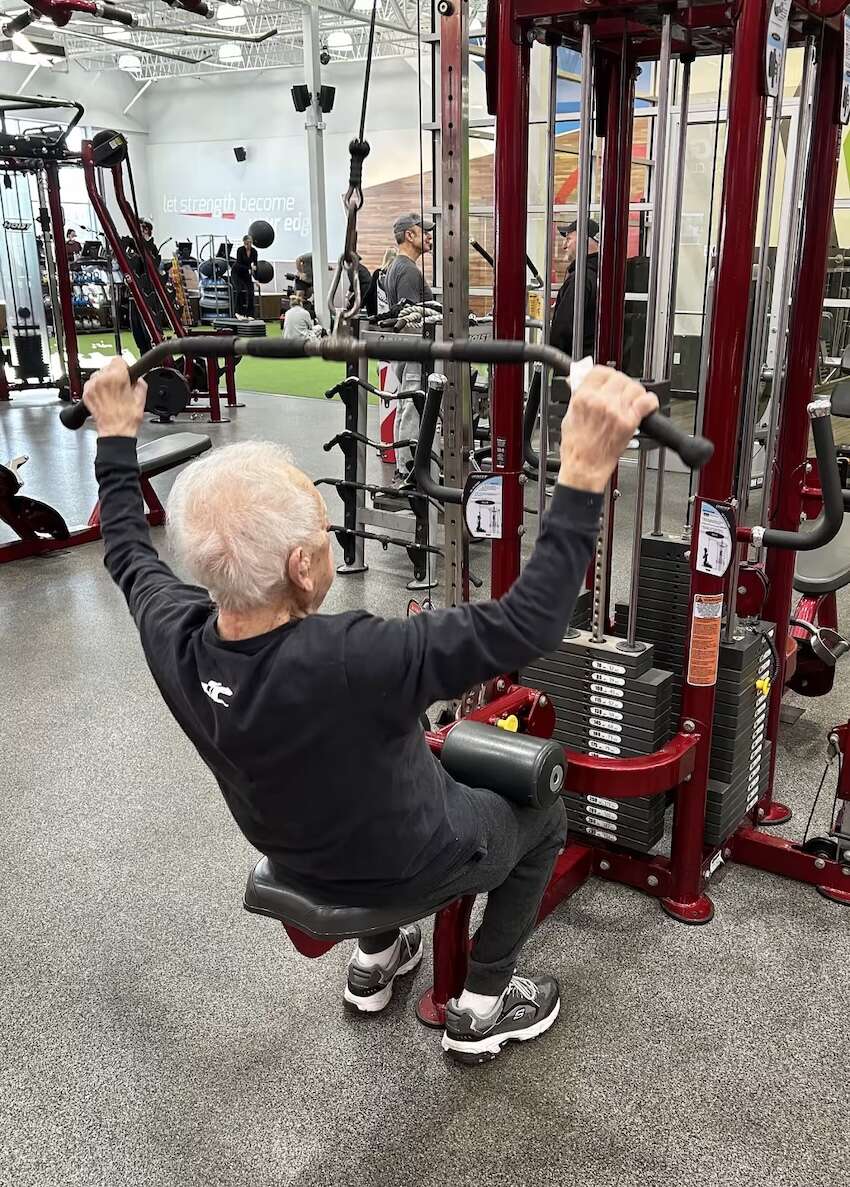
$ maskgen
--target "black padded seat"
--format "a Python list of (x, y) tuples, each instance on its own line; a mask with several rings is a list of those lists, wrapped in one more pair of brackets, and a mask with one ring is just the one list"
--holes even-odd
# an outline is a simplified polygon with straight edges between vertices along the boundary
[(377, 934), (430, 916), (449, 902), (430, 902), (403, 908), (390, 905), (383, 907), (351, 907), (334, 904), (329, 901), (286, 884), (275, 877), (269, 858), (263, 857), (249, 874), (244, 896), (244, 907), (249, 912), (267, 916), (293, 926), (319, 940), (342, 940)]
[(831, 541), (820, 548), (809, 552), (798, 552), (794, 579), (794, 588), (800, 593), (819, 596), (841, 589), (850, 582), (850, 514), (845, 514), (841, 529)]
[(850, 418), (850, 379), (842, 379), (835, 387), (832, 392), (831, 399), (831, 411), (834, 416), (845, 418)]
[(160, 438), (139, 447), (137, 453), (141, 474), (146, 475), (163, 472), (198, 456), (211, 448), (212, 442), (208, 436), (186, 432), (180, 432), (167, 437)]

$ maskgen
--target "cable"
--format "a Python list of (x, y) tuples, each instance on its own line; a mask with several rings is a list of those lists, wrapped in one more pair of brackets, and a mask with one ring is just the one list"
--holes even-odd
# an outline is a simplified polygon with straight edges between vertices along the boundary
[[(720, 118), (725, 62), (725, 55), (721, 55), (720, 60), (718, 88), (712, 160), (712, 175), (709, 199), (709, 220), (706, 244), (706, 263), (704, 277), (702, 305), (702, 325), (704, 334), (707, 318), (707, 301), (709, 278), (711, 267), (711, 253), (712, 235), (714, 220), (714, 203), (717, 175), (717, 158), (719, 141)], [(689, 475), (689, 487), (688, 518), (686, 522), (690, 523), (690, 515), (691, 499), (694, 493), (695, 472), (691, 471)], [(705, 344), (706, 349), (710, 346), (710, 342)]]
[[(825, 765), (822, 777), (815, 796), (811, 811), (809, 816), (801, 845), (805, 845), (815, 812), (829, 770), (830, 764), (828, 761)], [(841, 760), (839, 757), (839, 778), (841, 771)]]
[[(416, 9), (417, 53), (417, 84), (418, 118), (420, 223), (420, 233), (424, 235), (424, 157), (422, 143), (423, 119), (422, 88), (422, 64), (421, 5), (417, 4)], [(425, 331), (426, 305), (425, 296), (424, 256), (423, 254), (421, 297), (422, 331), (423, 335)], [(432, 579), (432, 553), (426, 552), (426, 577), (429, 589), (433, 588)], [(430, 546), (430, 531), (431, 519), (429, 510), (427, 522), (427, 539)], [(432, 88), (432, 105), (435, 100)]]
[(364, 138), (369, 87), (373, 54), (377, 6), (377, 0), (373, 0), (372, 11), (371, 15), (365, 72), (358, 140), (362, 142)]

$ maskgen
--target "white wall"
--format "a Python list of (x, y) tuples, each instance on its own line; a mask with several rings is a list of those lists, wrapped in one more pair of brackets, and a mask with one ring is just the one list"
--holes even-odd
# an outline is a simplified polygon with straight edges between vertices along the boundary
[[(268, 259), (291, 260), (311, 247), (305, 116), (294, 111), (289, 88), (305, 79), (301, 68), (176, 80), (154, 85), (139, 103), (147, 128), (147, 178), (157, 238), (183, 238), (212, 233), (240, 239), (253, 219), (265, 218), (276, 227), (276, 242), (265, 255)], [(365, 164), (364, 181), (368, 186), (419, 171), (417, 84), (415, 64), (404, 60), (378, 60), (373, 67), (367, 118), (367, 135), (372, 151)], [(348, 187), (349, 143), (358, 130), (364, 63), (336, 63), (324, 69), (322, 81), (337, 88), (334, 110), (327, 116), (324, 136), (329, 247), (332, 258), (340, 252), (345, 227), (340, 197)], [(248, 160), (238, 164), (232, 151), (235, 146), (245, 146)], [(427, 117), (430, 101), (423, 85), (423, 105)], [(426, 169), (430, 164), (430, 153), (426, 150)]]

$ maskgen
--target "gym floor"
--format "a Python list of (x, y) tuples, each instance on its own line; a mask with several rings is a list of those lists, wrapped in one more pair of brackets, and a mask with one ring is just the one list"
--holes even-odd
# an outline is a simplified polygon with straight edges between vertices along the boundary
[[(706, 928), (687, 928), (668, 919), (650, 898), (600, 881), (590, 882), (550, 917), (527, 944), (521, 970), (554, 972), (562, 985), (562, 1017), (548, 1036), (478, 1069), (459, 1069), (441, 1054), (438, 1034), (417, 1024), (413, 1006), (430, 978), (430, 958), (378, 1018), (353, 1017), (342, 1008), (347, 944), (312, 962), (298, 956), (274, 922), (247, 915), (240, 906), (244, 880), (256, 856), (239, 834), (209, 773), (169, 715), (145, 667), (130, 618), (94, 544), (3, 567), (0, 579), (0, 648), (4, 663), (4, 825), (0, 839), (0, 1183), (5, 1187), (229, 1187), (249, 1182), (315, 1187), (356, 1182), (363, 1187), (491, 1187), (500, 1185), (832, 1187), (846, 1176), (847, 912), (805, 887), (737, 866), (712, 890), (717, 916)], [(58, 404), (32, 395), (0, 407), (0, 457), (27, 452), (26, 493), (56, 504), (71, 524), (85, 522), (94, 500), (94, 433), (69, 434), (58, 425)], [(215, 444), (255, 437), (288, 442), (310, 475), (341, 473), (341, 458), (320, 448), (343, 424), (340, 403), (249, 394), (229, 424), (174, 426), (209, 433)], [(811, 701), (779, 744), (778, 796), (795, 809), (787, 835), (801, 836), (822, 768), (826, 729), (850, 713), (850, 689), (839, 681), (831, 697)], [(367, 544), (368, 574), (337, 579), (326, 608), (404, 613), (407, 556)], [(614, 593), (624, 595), (633, 505), (633, 467), (622, 467)], [(687, 491), (683, 477), (668, 477), (664, 525), (681, 526)], [(823, 795), (813, 829), (823, 831), (832, 787)], [(176, 430), (148, 425), (147, 440)]]

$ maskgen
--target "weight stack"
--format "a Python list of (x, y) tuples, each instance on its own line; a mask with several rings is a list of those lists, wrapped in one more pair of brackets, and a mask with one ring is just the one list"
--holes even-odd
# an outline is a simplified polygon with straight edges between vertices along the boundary
[[(688, 620), (691, 576), (689, 562), (690, 542), (676, 537), (647, 535), (641, 540), (637, 610), (637, 638), (653, 644), (656, 665), (672, 673), (672, 713), (674, 723), (680, 721), (684, 655), (689, 626)], [(629, 606), (623, 603), (616, 603), (614, 630), (618, 636), (625, 637), (627, 633)]]
[(706, 844), (721, 844), (758, 800), (766, 785), (770, 763), (770, 745), (766, 739), (766, 731), (772, 656), (769, 640), (774, 634), (773, 624), (759, 623), (755, 631), (749, 631), (743, 639), (721, 644), (710, 759), (706, 825)]
[[(522, 683), (547, 693), (557, 713), (553, 737), (567, 748), (606, 759), (647, 755), (661, 748), (670, 737), (672, 676), (655, 668), (652, 646), (634, 655), (618, 649), (616, 638), (595, 643), (588, 631), (571, 631), (555, 652), (536, 661), (521, 672)], [(596, 837), (601, 829), (606, 837), (623, 846), (645, 852), (651, 849), (663, 836), (665, 797), (641, 797), (620, 805), (617, 801), (593, 802), (593, 798), (569, 792), (569, 769), (564, 797), (572, 829)], [(596, 810), (602, 808), (615, 815), (613, 819)]]

